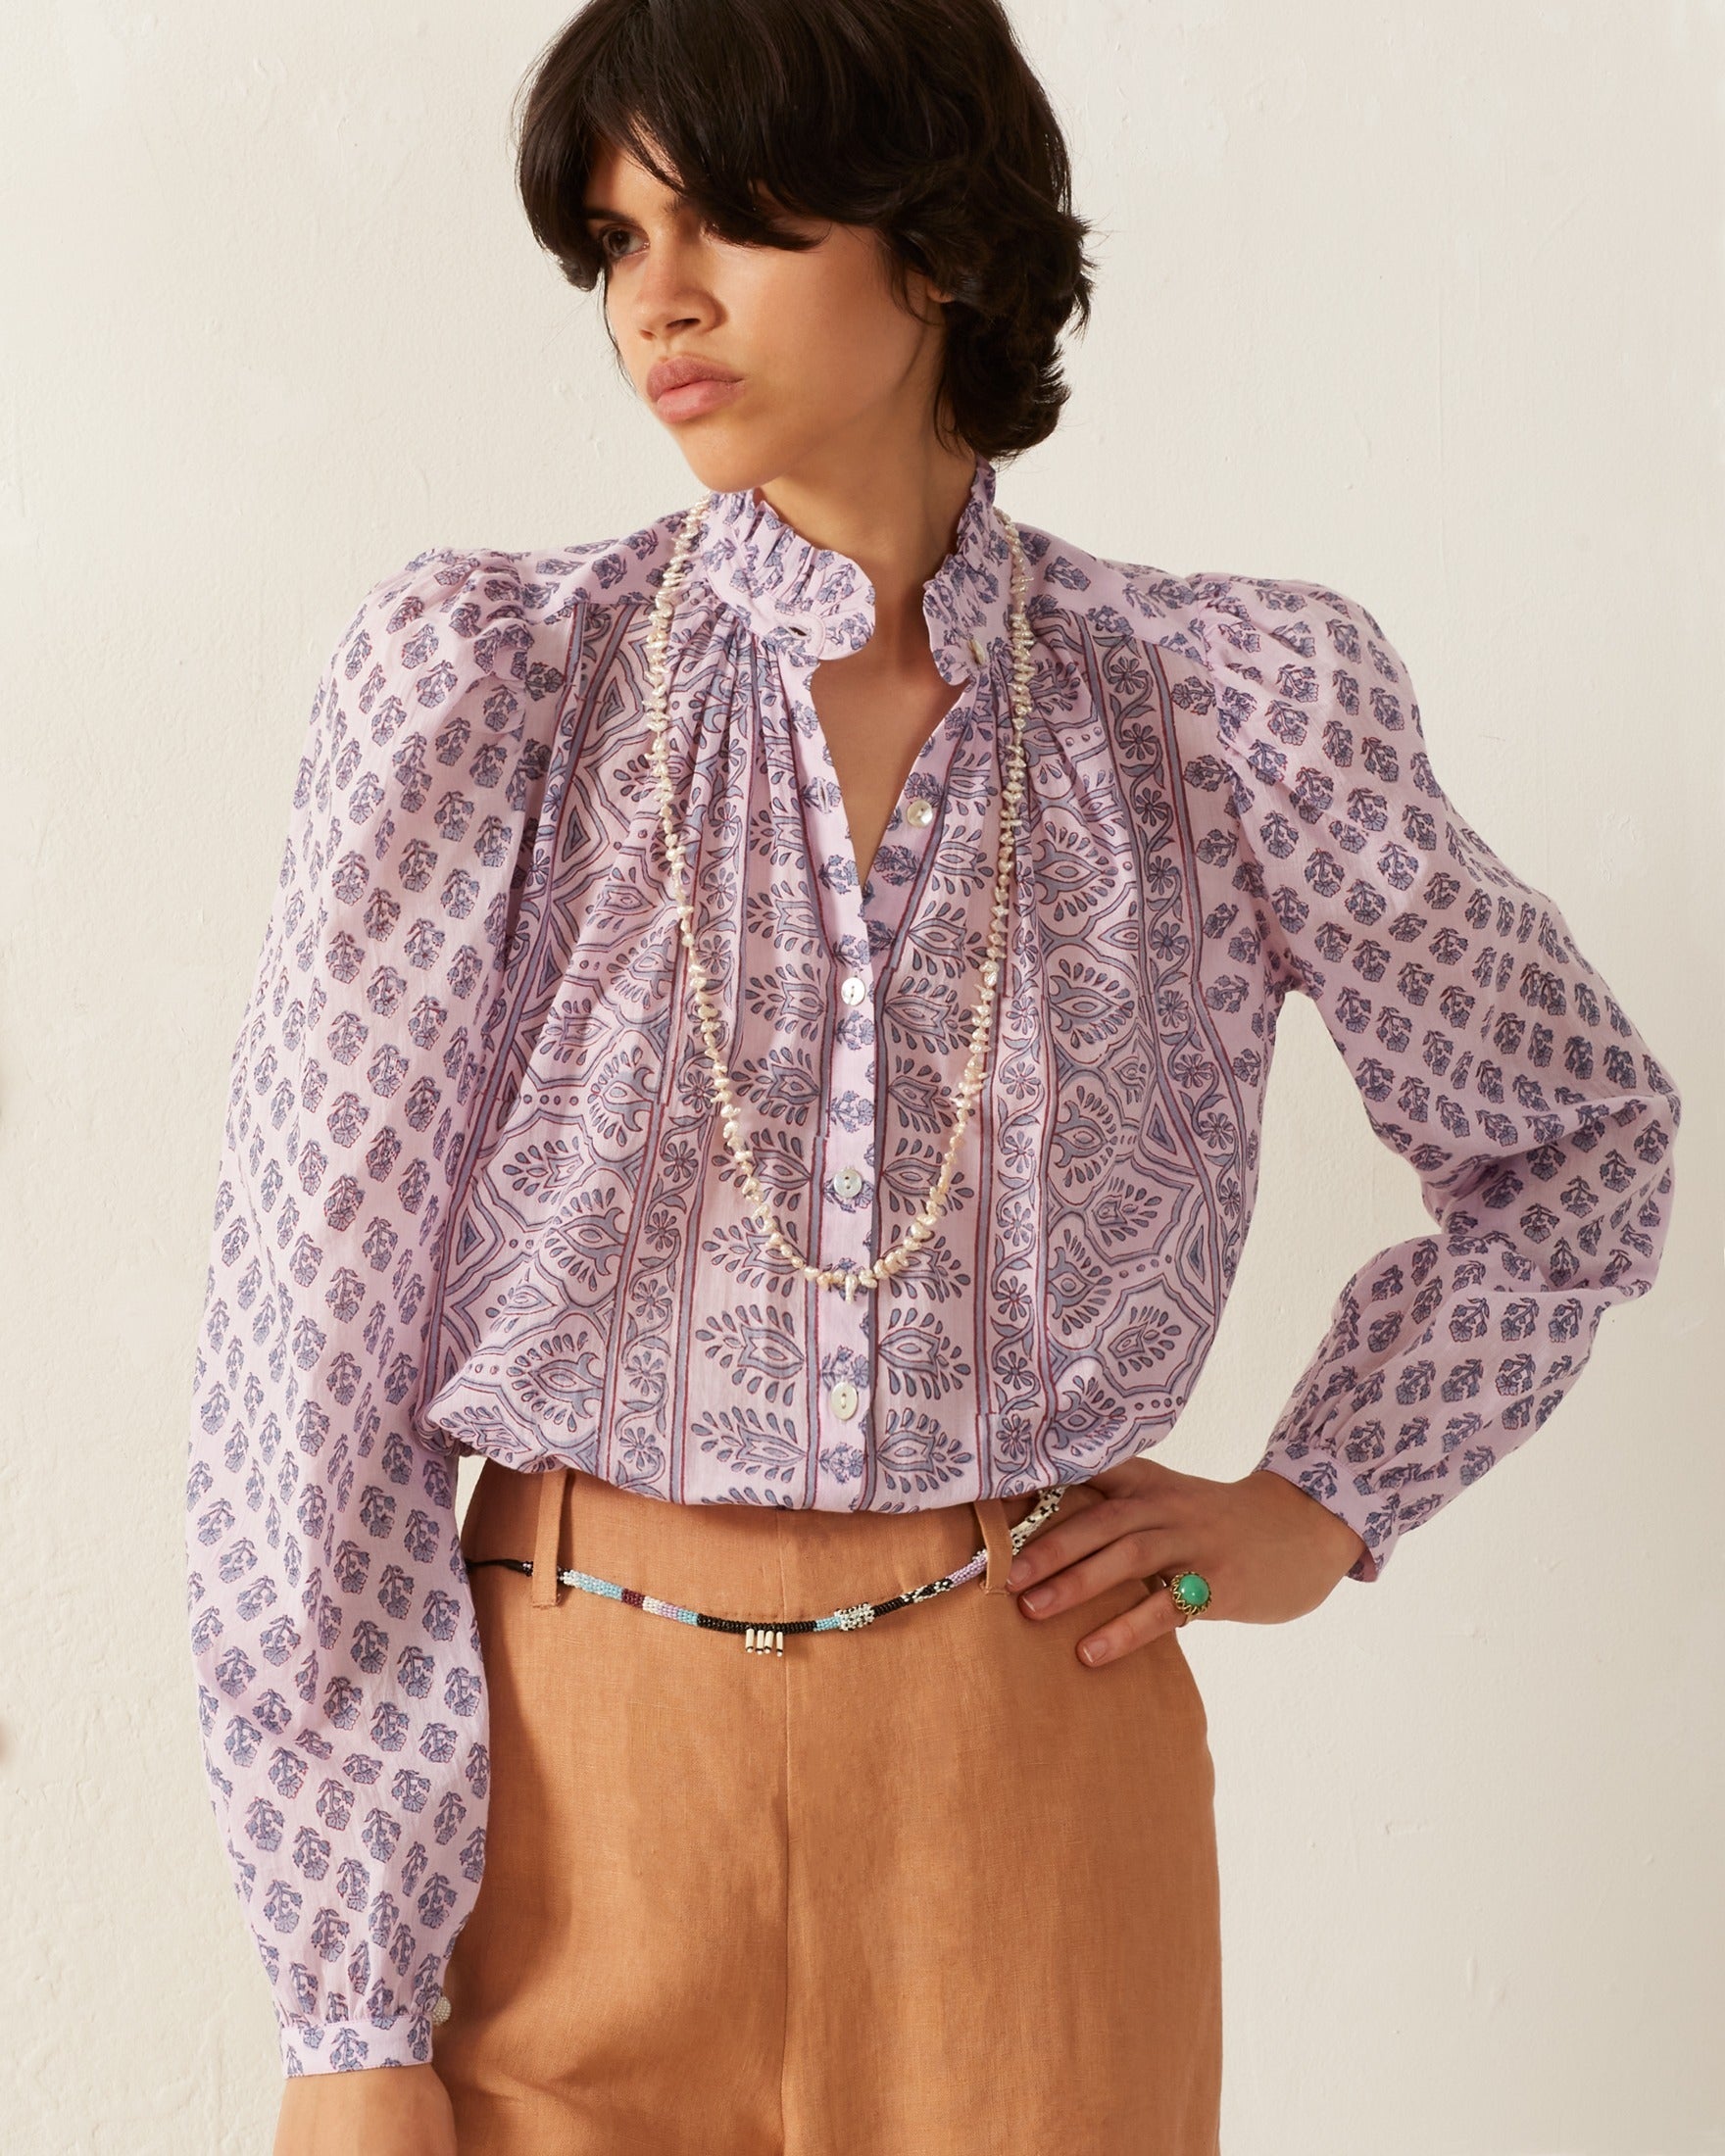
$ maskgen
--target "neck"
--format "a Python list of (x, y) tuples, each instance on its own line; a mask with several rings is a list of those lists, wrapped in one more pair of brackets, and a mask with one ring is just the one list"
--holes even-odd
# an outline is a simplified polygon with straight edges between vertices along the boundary
[(877, 660), (928, 661), (928, 634), (922, 612), (922, 592), (955, 545), (958, 525), (975, 474), (975, 459), (968, 450), (951, 451), (929, 429), (913, 443), (832, 439), (817, 453), (755, 490), (795, 531), (817, 547), (837, 551), (856, 563), (873, 585), (875, 624), (871, 647)]

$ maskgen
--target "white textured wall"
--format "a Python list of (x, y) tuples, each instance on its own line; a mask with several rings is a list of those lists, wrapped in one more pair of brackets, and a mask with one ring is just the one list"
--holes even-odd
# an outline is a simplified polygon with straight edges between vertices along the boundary
[[(1437, 764), (1461, 808), (1525, 876), (1547, 888), (1686, 1090), (1679, 1213), (1655, 1298), (1606, 1320), (1591, 1371), (1551, 1425), (1403, 1546), (1380, 1587), (1348, 1583), (1304, 1622), (1189, 1632), (1217, 1755), (1225, 1886), (1228, 2156), (1670, 2156), (1725, 2148), (1725, 2093), (1703, 2034), (1719, 2009), (1720, 1737), (1718, 1298), (1720, 907), (1722, 9), (1707, 0), (1017, 0), (1021, 28), (1073, 128), (1084, 208), (1107, 227), (1100, 307), (1058, 440), (1002, 475), (1005, 506), (1097, 550), (1175, 569), (1219, 568), (1328, 580), (1373, 610), (1412, 668)], [(6, 697), (0, 1069), (0, 1249), (6, 1327), (0, 1564), (10, 1618), (0, 1717), (0, 2139), (18, 2155), (264, 2151), (277, 2094), (271, 2021), (205, 1802), (179, 1602), (184, 1418), (228, 1051), (254, 963), (315, 675), (363, 589), (427, 543), (535, 545), (619, 533), (690, 497), (681, 460), (615, 379), (597, 321), (533, 248), (510, 190), (508, 100), (562, 10), (538, 0), (238, 8), (208, 0), (44, 0), (0, 20), (0, 642)], [(1327, 1038), (1295, 999), (1272, 1092), (1262, 1204), (1230, 1317), (1169, 1460), (1213, 1475), (1246, 1471), (1353, 1265), (1423, 1220), (1409, 1174), (1374, 1142)]]

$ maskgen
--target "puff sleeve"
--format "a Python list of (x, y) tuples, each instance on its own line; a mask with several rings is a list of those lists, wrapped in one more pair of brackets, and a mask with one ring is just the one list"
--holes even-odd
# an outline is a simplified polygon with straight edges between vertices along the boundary
[(423, 554), (367, 593), (319, 681), (295, 783), (278, 881), (232, 1058), (192, 1394), (185, 1524), (190, 1639), (209, 1789), (239, 1897), (272, 1989), (287, 2075), (423, 2062), (447, 1954), (477, 1893), (485, 1841), (488, 1724), (474, 1618), (456, 1536), (454, 1452), (419, 1417), (446, 1226), (485, 1081), (509, 939), (542, 793), (561, 673), (526, 601), (514, 556)]
[(1651, 1287), (1668, 1224), (1679, 1096), (1629, 1016), (1580, 951), (1556, 906), (1515, 874), (1449, 801), (1429, 758), (1407, 668), (1376, 620), (1356, 601), (1312, 583), (1205, 578), (1203, 623), (1215, 689), (1207, 751), (1186, 763), (1189, 799), (1208, 797), (1211, 857), (1229, 858), (1249, 928), (1231, 949), (1257, 964), (1272, 1011), (1291, 988), (1312, 999), (1380, 1137), (1413, 1168), (1436, 1231), (1385, 1249), (1344, 1283), (1328, 1328), (1275, 1426), (1258, 1466), (1284, 1475), (1353, 1525), (1367, 1546), (1349, 1577), (1377, 1580), (1402, 1535), (1432, 1516), (1543, 1425), (1583, 1370), (1603, 1313)]

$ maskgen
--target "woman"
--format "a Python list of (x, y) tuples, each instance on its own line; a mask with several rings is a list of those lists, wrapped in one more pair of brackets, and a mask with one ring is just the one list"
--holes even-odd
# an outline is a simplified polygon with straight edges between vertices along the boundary
[[(196, 1387), (188, 1521), (193, 1637), (215, 1806), (276, 2001), (287, 2079), (277, 2149), (305, 2153), (1084, 2151), (1213, 2156), (1221, 2068), (1217, 1887), (1206, 1716), (1177, 1638), (1188, 1618), (1283, 1623), (1357, 1580), (1546, 1419), (1581, 1369), (1602, 1312), (1651, 1286), (1666, 1223), (1675, 1093), (1553, 909), (1461, 821), (1432, 771), (1406, 668), (1362, 605), (1315, 583), (1118, 564), (997, 514), (997, 465), (1051, 433), (1062, 399), (1057, 344), (1090, 294), (1060, 131), (994, 0), (593, 0), (541, 60), (521, 134), (521, 187), (533, 228), (578, 285), (598, 284), (620, 362), (699, 481), (698, 500), (616, 542), (417, 556), (362, 601), (316, 697), (275, 904), (236, 1054)], [(1250, 1223), (1274, 1024), (1290, 988), (1315, 1001), (1380, 1134), (1416, 1172), (1436, 1224), (1356, 1274), (1253, 1473), (1213, 1482), (1143, 1456), (1173, 1426), (1213, 1337)], [(454, 1460), (486, 1461), (457, 1543)]]

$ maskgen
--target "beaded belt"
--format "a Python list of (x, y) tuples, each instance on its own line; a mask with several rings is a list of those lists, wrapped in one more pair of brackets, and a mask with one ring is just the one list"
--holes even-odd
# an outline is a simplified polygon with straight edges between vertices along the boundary
[[(847, 1632), (862, 1628), (888, 1612), (936, 1597), (980, 1575), (990, 1562), (987, 1544), (955, 1571), (884, 1600), (848, 1605), (823, 1616), (795, 1620), (752, 1620), (721, 1616), (686, 1607), (573, 1568), (554, 1570), (556, 1585), (576, 1588), (687, 1625), (743, 1635), (746, 1652), (783, 1652), (786, 1634)], [(1008, 1530), (1013, 1554), (1061, 1502), (1064, 1485), (1041, 1490), (1032, 1508)], [(532, 1578), (537, 1562), (509, 1557), (468, 1559), (468, 1571), (493, 1565)]]

